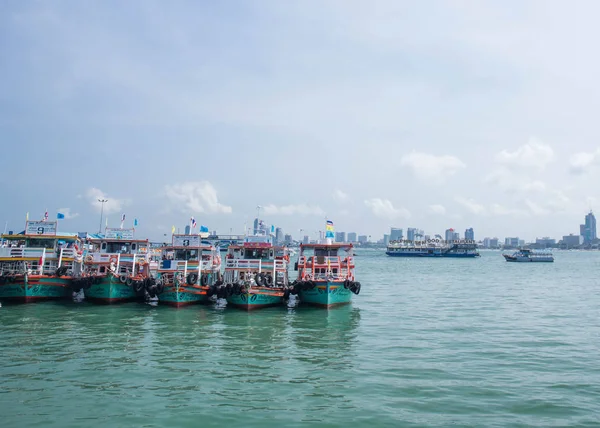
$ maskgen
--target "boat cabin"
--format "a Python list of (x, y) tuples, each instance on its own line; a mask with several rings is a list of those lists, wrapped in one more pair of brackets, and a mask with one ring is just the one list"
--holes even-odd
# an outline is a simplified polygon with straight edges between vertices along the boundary
[(106, 275), (110, 270), (117, 275), (135, 276), (139, 275), (144, 276), (148, 276), (149, 248), (149, 244), (148, 240), (134, 239), (133, 229), (107, 229), (105, 234), (99, 234), (89, 235), (86, 241), (86, 250), (84, 260), (88, 273), (95, 275)]
[(307, 280), (322, 281), (344, 281), (348, 279), (352, 281), (354, 277), (354, 270), (355, 266), (353, 256), (353, 248), (352, 244), (300, 244), (300, 253), (296, 269), (298, 272), (298, 279), (303, 281)]
[(178, 275), (182, 275), (181, 279), (187, 278), (190, 273), (196, 273), (201, 280), (201, 285), (207, 285), (209, 280), (207, 275), (211, 274), (215, 275), (220, 272), (221, 262), (218, 248), (213, 245), (201, 242), (199, 235), (173, 235), (172, 241), (171, 245), (166, 246), (161, 249), (161, 259), (159, 262), (158, 273), (160, 273), (164, 283), (169, 284), (174, 283), (174, 276)]
[(259, 286), (263, 284), (282, 287), (288, 284), (288, 272), (289, 254), (286, 247), (273, 246), (272, 236), (268, 235), (247, 236), (242, 244), (230, 244), (227, 250), (225, 268), (224, 281), (227, 283), (250, 282), (254, 281)]
[(62, 267), (63, 275), (72, 275), (80, 272), (81, 253), (83, 245), (77, 234), (64, 232), (57, 234), (57, 222), (37, 221), (27, 221), (25, 231), (15, 235), (2, 235), (0, 250), (0, 274), (4, 275), (11, 274), (21, 274), (26, 273), (44, 275), (55, 275), (58, 269)]

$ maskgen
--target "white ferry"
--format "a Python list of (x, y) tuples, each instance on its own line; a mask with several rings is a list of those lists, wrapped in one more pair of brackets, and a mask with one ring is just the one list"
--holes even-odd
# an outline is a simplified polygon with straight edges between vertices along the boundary
[(431, 240), (413, 241), (405, 240), (391, 241), (387, 247), (386, 255), (394, 257), (443, 257), (466, 258), (473, 258), (481, 256), (477, 250), (477, 243), (473, 240), (463, 240), (445, 241), (438, 239), (429, 239)]

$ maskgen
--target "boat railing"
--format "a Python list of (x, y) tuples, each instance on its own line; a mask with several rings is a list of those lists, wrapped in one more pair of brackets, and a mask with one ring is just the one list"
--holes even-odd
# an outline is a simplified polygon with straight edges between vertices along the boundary
[(47, 254), (44, 248), (36, 248), (4, 247), (0, 249), (0, 257), (5, 258), (31, 258), (31, 259), (43, 257), (56, 257), (56, 253), (52, 250), (49, 250)]
[(264, 261), (260, 259), (226, 259), (225, 269), (250, 270), (254, 271), (273, 270), (286, 270), (287, 265), (285, 260), (268, 260)]

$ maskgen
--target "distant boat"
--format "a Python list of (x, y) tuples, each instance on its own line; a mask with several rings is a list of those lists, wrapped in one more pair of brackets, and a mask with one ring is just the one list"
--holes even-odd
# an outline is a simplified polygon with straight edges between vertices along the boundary
[(507, 262), (554, 262), (554, 258), (552, 253), (547, 251), (533, 251), (529, 249), (521, 249), (511, 254), (503, 254), (503, 256)]
[(445, 241), (438, 239), (431, 239), (424, 241), (411, 241), (407, 240), (391, 241), (387, 247), (386, 255), (394, 257), (443, 257), (466, 258), (473, 258), (481, 256), (477, 250), (477, 242), (470, 240), (465, 240)]

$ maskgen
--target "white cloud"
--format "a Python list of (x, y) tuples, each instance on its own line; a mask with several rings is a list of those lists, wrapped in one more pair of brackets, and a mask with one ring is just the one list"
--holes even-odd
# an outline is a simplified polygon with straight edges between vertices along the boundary
[(431, 154), (416, 152), (413, 151), (412, 153), (402, 156), (400, 163), (404, 166), (408, 166), (416, 177), (424, 181), (436, 184), (441, 184), (449, 177), (455, 174), (461, 169), (467, 167), (461, 160), (456, 157), (448, 155), (436, 156)]
[(549, 214), (550, 211), (547, 209), (528, 199), (527, 198), (524, 202), (532, 214), (536, 216), (545, 215)]
[(437, 214), (442, 215), (446, 214), (446, 209), (443, 205), (437, 204), (433, 204), (428, 207), (429, 212), (433, 214)]
[(333, 198), (339, 202), (343, 202), (347, 201), (349, 197), (348, 196), (346, 193), (339, 189), (336, 189), (333, 194)]
[(521, 209), (515, 208), (511, 208), (495, 203), (490, 206), (490, 211), (493, 215), (500, 216), (526, 216), (528, 215), (527, 211)]
[(325, 215), (325, 212), (318, 206), (313, 206), (305, 204), (290, 205), (278, 206), (272, 204), (262, 207), (262, 208), (265, 215)]
[(92, 206), (96, 208), (99, 212), (102, 208), (103, 203), (99, 201), (99, 199), (106, 200), (103, 208), (104, 214), (108, 214), (115, 213), (122, 211), (124, 205), (125, 205), (129, 202), (127, 200), (119, 199), (109, 196), (105, 193), (99, 189), (95, 188), (89, 188), (86, 192), (86, 196)]
[(407, 209), (403, 208), (395, 208), (390, 200), (377, 198), (373, 198), (364, 201), (365, 205), (370, 208), (374, 215), (378, 217), (393, 219), (398, 218), (410, 218), (411, 214)]
[(455, 199), (458, 203), (462, 205), (470, 212), (477, 215), (484, 214), (486, 213), (486, 208), (482, 205), (476, 202), (472, 199), (468, 199), (460, 197), (456, 197)]
[(505, 150), (503, 150), (496, 155), (496, 161), (501, 164), (505, 165), (510, 168), (531, 168), (544, 169), (554, 158), (554, 152), (551, 147), (533, 138), (530, 138), (529, 142), (512, 152)]
[(540, 193), (546, 191), (547, 187), (543, 181), (536, 179), (532, 179), (524, 174), (511, 171), (504, 167), (500, 167), (491, 172), (484, 178), (484, 182), (494, 185), (499, 189), (506, 192), (513, 193), (517, 192), (524, 193)]
[(582, 152), (576, 153), (572, 155), (569, 162), (570, 166), (570, 171), (575, 174), (579, 174), (585, 172), (592, 167), (600, 164), (600, 148), (593, 152)]
[(165, 195), (169, 199), (170, 203), (183, 212), (190, 213), (220, 213), (227, 214), (232, 212), (231, 206), (223, 205), (218, 201), (217, 192), (211, 183), (207, 181), (202, 181), (198, 182), (187, 182), (164, 186)]
[(65, 219), (71, 219), (75, 218), (79, 216), (79, 213), (71, 213), (71, 209), (69, 208), (60, 208), (56, 211), (59, 213), (61, 213), (63, 214)]

